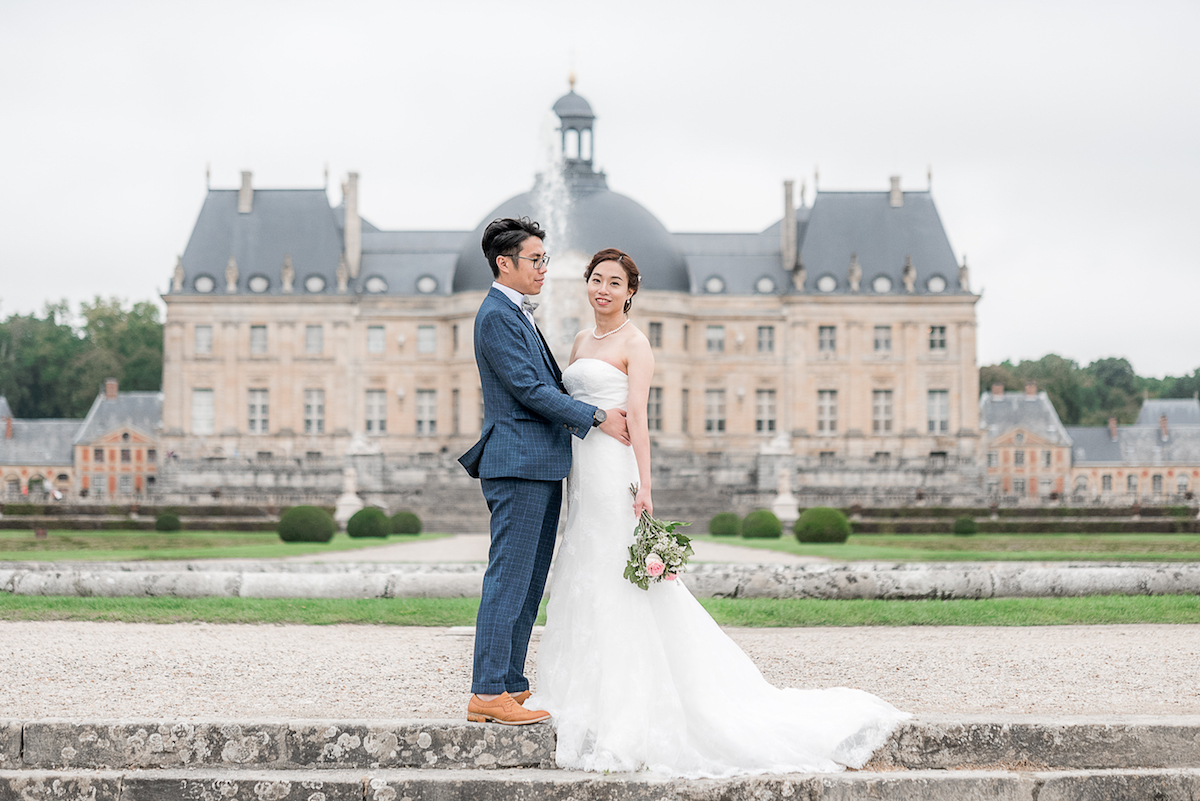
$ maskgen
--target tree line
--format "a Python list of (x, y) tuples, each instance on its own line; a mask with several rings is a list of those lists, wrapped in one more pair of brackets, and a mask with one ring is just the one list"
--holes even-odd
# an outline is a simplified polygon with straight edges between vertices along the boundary
[(1187, 376), (1158, 378), (1138, 376), (1129, 361), (1123, 358), (1103, 358), (1082, 367), (1074, 361), (1051, 353), (1038, 360), (1025, 360), (1015, 364), (1009, 361), (982, 367), (980, 373), (980, 386), (985, 393), (995, 384), (1003, 384), (1008, 391), (1023, 391), (1026, 381), (1036, 382), (1039, 390), (1045, 390), (1064, 424), (1091, 426), (1104, 425), (1110, 417), (1116, 417), (1121, 424), (1134, 423), (1144, 398), (1192, 398), (1200, 391), (1200, 367)]
[(47, 303), (42, 314), (10, 315), (0, 323), (0, 395), (6, 396), (15, 416), (23, 418), (82, 418), (86, 413), (107, 377), (116, 377), (122, 390), (161, 390), (163, 329), (158, 307), (149, 300), (128, 304), (117, 298), (104, 299), (98, 296), (91, 302), (82, 302), (78, 315), (72, 314), (68, 302)]

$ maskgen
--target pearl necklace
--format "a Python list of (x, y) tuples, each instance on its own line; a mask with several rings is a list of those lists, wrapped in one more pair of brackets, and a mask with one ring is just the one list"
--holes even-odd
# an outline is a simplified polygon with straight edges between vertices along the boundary
[(613, 330), (602, 335), (597, 335), (595, 332), (595, 328), (593, 328), (592, 335), (594, 339), (601, 340), (618, 332), (631, 321), (627, 318), (626, 321)]

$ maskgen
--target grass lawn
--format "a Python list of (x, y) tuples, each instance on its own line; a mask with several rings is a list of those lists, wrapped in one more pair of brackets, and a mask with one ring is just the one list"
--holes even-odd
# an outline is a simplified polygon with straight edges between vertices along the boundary
[[(999, 599), (968, 601), (777, 600), (767, 599), (705, 599), (701, 602), (721, 625), (752, 627), (872, 626), (1012, 626), (1151, 623), (1166, 624), (1200, 624), (1200, 596), (1095, 596), (1078, 598)], [(216, 623), (329, 625), (338, 623), (419, 626), (474, 626), (479, 599), (344, 599), (136, 598), (93, 598), (0, 595), (0, 620), (67, 620), (166, 623)], [(545, 623), (544, 605), (538, 623)]]
[(1190, 534), (979, 534), (968, 536), (944, 534), (914, 535), (851, 535), (845, 544), (801, 544), (789, 533), (779, 539), (697, 536), (697, 540), (781, 551), (794, 554), (827, 557), (836, 561), (885, 561), (906, 562), (985, 561), (1200, 561), (1200, 535)]
[(385, 539), (368, 538), (354, 539), (339, 531), (329, 543), (283, 543), (275, 532), (182, 531), (178, 532), (49, 530), (47, 539), (39, 540), (29, 530), (0, 530), (0, 561), (114, 561), (181, 560), (224, 558), (258, 559), (369, 548), (381, 545), (441, 538), (448, 534), (393, 535)]

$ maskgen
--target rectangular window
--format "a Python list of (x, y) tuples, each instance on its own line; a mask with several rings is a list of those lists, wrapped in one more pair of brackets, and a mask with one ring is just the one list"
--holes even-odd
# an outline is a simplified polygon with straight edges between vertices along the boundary
[(1025, 463), (1025, 452), (1022, 450), (1016, 450), (1013, 455), (1014, 463), (1013, 461), (1015, 467), (1024, 467)]
[(1112, 492), (1112, 475), (1108, 475), (1103, 475), (1101, 478), (1101, 485), (1102, 491), (1107, 492)]
[(366, 432), (374, 434), (386, 433), (386, 392), (382, 390), (366, 390)]
[(1044, 496), (1050, 495), (1052, 491), (1052, 481), (1048, 479), (1043, 479), (1039, 481), (1039, 495)]
[(931, 351), (946, 351), (946, 326), (929, 326), (929, 347)]
[(151, 464), (156, 463), (157, 457), (157, 453), (156, 449), (152, 448), (146, 450), (146, 462)]
[(1025, 497), (1027, 486), (1024, 478), (1019, 478), (1013, 481), (1013, 491), (1016, 496), (1021, 497)]
[(248, 393), (248, 431), (252, 433), (265, 434), (269, 432), (268, 415), (268, 390), (262, 389), (250, 389)]
[(269, 461), (273, 459), (273, 451), (257, 451), (255, 458), (258, 461)]
[(267, 327), (264, 325), (254, 325), (250, 327), (250, 353), (253, 355), (265, 355), (267, 352)]
[(987, 495), (999, 495), (1000, 491), (1000, 483), (997, 481), (989, 481), (987, 484)]
[(874, 326), (874, 351), (877, 353), (890, 353), (892, 349), (892, 328), (890, 325)]
[(774, 326), (758, 326), (757, 331), (757, 349), (759, 353), (774, 353)]
[(681, 433), (687, 433), (689, 428), (689, 414), (690, 394), (688, 389), (681, 389)]
[(647, 413), (648, 431), (662, 431), (662, 387), (651, 387), (648, 394)]
[(819, 454), (819, 465), (822, 467), (831, 467), (836, 466), (836, 451), (821, 451)]
[(212, 389), (193, 389), (192, 398), (192, 433), (198, 435), (213, 434), (215, 429), (215, 415), (214, 394)]
[(131, 494), (133, 490), (132, 481), (132, 476), (125, 475), (119, 478), (118, 490), (120, 494), (126, 495)]
[(325, 392), (321, 389), (306, 389), (304, 393), (304, 433), (309, 434), (323, 434), (325, 430)]
[(432, 325), (422, 325), (418, 327), (417, 348), (417, 352), (423, 354), (432, 354), (436, 352), (436, 327)]
[(132, 454), (131, 449), (121, 449), (120, 454), (120, 462), (123, 464), (128, 464), (132, 462)]
[(662, 344), (662, 322), (649, 322), (648, 338), (651, 348), (661, 348)]
[(707, 433), (723, 433), (725, 429), (725, 389), (712, 389), (705, 392), (705, 429)]
[(818, 330), (818, 352), (831, 354), (836, 352), (836, 326), (820, 326)]
[(1052, 465), (1052, 451), (1046, 450), (1042, 452), (1043, 459), (1042, 460), (1042, 466), (1049, 469)]
[(456, 435), (460, 434), (460, 416), (461, 394), (459, 389), (452, 389), (452, 406), (451, 410), (452, 414), (452, 434)]
[(1152, 476), (1152, 492), (1155, 494), (1161, 494), (1163, 490), (1163, 476), (1160, 474), (1156, 474)]
[(305, 353), (308, 355), (321, 355), (323, 352), (323, 334), (324, 330), (322, 325), (306, 325), (305, 330)]
[(459, 348), (459, 326), (456, 324), (452, 324), (452, 349), (454, 353), (457, 353)]
[(1129, 475), (1127, 478), (1127, 493), (1136, 493), (1138, 489), (1138, 479), (1136, 475)]
[(998, 451), (989, 451), (987, 454), (987, 467), (997, 467), (999, 463), (998, 455)]
[(872, 433), (881, 434), (891, 433), (893, 424), (893, 390), (872, 390)]
[(436, 434), (436, 390), (430, 389), (418, 389), (416, 393), (416, 434), (421, 435), (431, 435)]
[(935, 451), (928, 454), (928, 466), (935, 469), (943, 469), (947, 466), (948, 458), (947, 452), (943, 451)]
[(948, 390), (929, 390), (927, 404), (928, 418), (928, 433), (940, 434), (949, 433), (949, 405)]
[(756, 433), (774, 433), (776, 429), (776, 391), (772, 389), (756, 390)]
[(379, 354), (385, 352), (385, 331), (384, 326), (367, 326), (367, 349), (368, 353)]
[(101, 448), (95, 448), (93, 452), (94, 460), (95, 464), (102, 464), (104, 461), (104, 450)]
[(306, 451), (304, 457), (306, 461), (314, 462), (321, 461), (322, 457), (322, 451)]
[(212, 353), (213, 341), (213, 330), (211, 325), (196, 325), (194, 331), (194, 351), (196, 355), (209, 355)]
[(837, 429), (837, 390), (818, 390), (818, 409), (817, 432), (822, 433), (835, 433)]
[(706, 351), (712, 353), (723, 353), (725, 349), (725, 329), (723, 325), (708, 325), (706, 331)]
[(690, 328), (688, 324), (684, 324), (682, 332), (682, 348), (685, 352), (689, 350), (689, 336)]
[(882, 451), (875, 452), (872, 458), (872, 464), (885, 467), (890, 465), (890, 452)]

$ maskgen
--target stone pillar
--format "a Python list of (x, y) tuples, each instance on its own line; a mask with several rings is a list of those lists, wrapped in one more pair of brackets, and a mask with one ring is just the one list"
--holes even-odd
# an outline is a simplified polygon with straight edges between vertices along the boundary
[(358, 209), (358, 196), (357, 192), (358, 172), (350, 172), (344, 185), (344, 240), (346, 263), (350, 278), (357, 278), (359, 273), (362, 249), (361, 226), (361, 220)]
[(781, 223), (781, 266), (784, 271), (791, 272), (796, 264), (797, 238), (795, 209), (793, 197), (793, 190), (794, 182), (787, 179), (784, 183), (784, 213)]
[(238, 197), (238, 213), (245, 214), (251, 213), (253, 200), (252, 175), (251, 171), (241, 171), (241, 184)]

